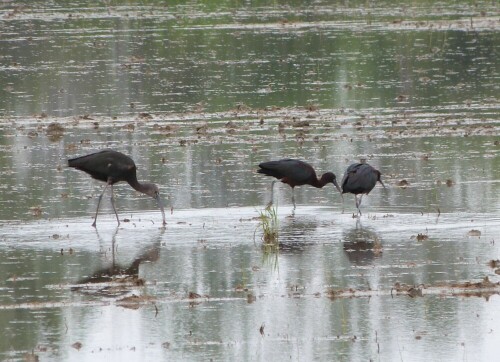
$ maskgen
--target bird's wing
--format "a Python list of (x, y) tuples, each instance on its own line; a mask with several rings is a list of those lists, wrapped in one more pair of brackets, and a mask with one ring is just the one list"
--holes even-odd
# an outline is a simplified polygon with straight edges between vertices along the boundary
[(284, 159), (277, 161), (271, 161), (262, 163), (258, 166), (262, 169), (258, 172), (281, 179), (287, 178), (288, 182), (296, 185), (300, 185), (308, 182), (315, 173), (312, 167), (306, 163), (302, 161), (293, 159)]
[(118, 152), (110, 150), (105, 150), (98, 152), (72, 159), (68, 160), (68, 166), (76, 168), (90, 174), (93, 178), (107, 182), (108, 178), (110, 177), (116, 181), (120, 181), (126, 179), (123, 177), (131, 172), (131, 170), (135, 168), (134, 162), (127, 156)]
[(377, 175), (374, 168), (367, 164), (354, 164), (349, 166), (344, 177), (342, 181), (342, 188), (343, 192), (362, 193), (369, 193), (374, 187), (377, 181)]
[(352, 178), (356, 178), (356, 174), (355, 176), (357, 169), (362, 165), (359, 163), (354, 163), (356, 164), (351, 164), (347, 169), (343, 177), (341, 184), (341, 186), (343, 190), (345, 189), (347, 184)]

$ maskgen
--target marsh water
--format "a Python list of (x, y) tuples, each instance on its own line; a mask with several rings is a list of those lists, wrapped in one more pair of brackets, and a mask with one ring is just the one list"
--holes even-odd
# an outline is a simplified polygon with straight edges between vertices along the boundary
[[(499, 357), (500, 279), (500, 228), (499, 11), (496, 1), (462, 2), (341, 2), (333, 5), (326, 1), (286, 2), (142, 2), (138, 5), (72, 3), (2, 3), (0, 11), (0, 360), (20, 361), (103, 360), (109, 361), (142, 360), (383, 361), (491, 361)], [(340, 181), (348, 165), (363, 159), (380, 170), (386, 189), (379, 185), (364, 199), (359, 217), (351, 194), (343, 199), (331, 184), (319, 189), (306, 186), (295, 188), (296, 210), (292, 208), (290, 187), (276, 184), (273, 203), (277, 213), (279, 249), (264, 247), (261, 215), (271, 196), (271, 180), (256, 173), (259, 162), (288, 157), (307, 160), (321, 173), (332, 170)], [(138, 166), (138, 179), (158, 184), (168, 212), (165, 229), (155, 201), (123, 184), (114, 186), (120, 223), (118, 227), (107, 193), (95, 229), (91, 225), (102, 184), (83, 173), (66, 167), (68, 158), (108, 147), (130, 155)]]

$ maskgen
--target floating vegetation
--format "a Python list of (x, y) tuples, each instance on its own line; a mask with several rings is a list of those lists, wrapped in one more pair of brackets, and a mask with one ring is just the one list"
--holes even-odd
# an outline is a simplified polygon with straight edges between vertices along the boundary
[[(271, 204), (266, 207), (263, 211), (259, 212), (259, 217), (260, 223), (259, 225), (262, 229), (262, 239), (263, 243), (262, 246), (264, 253), (265, 262), (268, 258), (267, 262), (273, 266), (277, 268), (279, 245), (279, 240), (277, 208)], [(273, 259), (269, 259), (270, 255), (275, 257)]]
[(500, 266), (500, 260), (498, 259), (495, 260), (493, 259), (489, 261), (488, 264), (491, 268), (499, 268)]
[(417, 235), (413, 235), (409, 238), (411, 239), (415, 239), (420, 242), (423, 241), (430, 239), (427, 233), (426, 234), (422, 233), (418, 233)]
[(272, 205), (268, 205), (264, 210), (259, 213), (260, 223), (263, 232), (262, 239), (264, 243), (264, 246), (278, 247), (278, 225), (277, 208)]
[(431, 296), (440, 296), (482, 297), (487, 300), (490, 296), (500, 294), (500, 283), (494, 283), (490, 281), (488, 277), (484, 277), (481, 281), (477, 282), (468, 281), (451, 283), (446, 282), (429, 285), (422, 284), (418, 285), (409, 285), (402, 283), (396, 282), (390, 290), (355, 289), (351, 288), (345, 289), (334, 289), (330, 288), (326, 290), (325, 295), (331, 300), (361, 297), (368, 297), (389, 295), (393, 298), (397, 296), (407, 296), (411, 298)]
[(46, 132), (47, 137), (48, 135), (49, 140), (54, 142), (60, 140), (63, 136), (65, 128), (60, 123), (56, 122), (51, 122), (47, 127)]
[(480, 230), (472, 229), (471, 230), (467, 232), (467, 236), (478, 237), (482, 236), (481, 235), (481, 231)]
[(403, 179), (396, 183), (397, 186), (403, 188), (407, 188), (409, 184), (409, 182), (405, 179)]
[(76, 349), (76, 350), (80, 350), (82, 348), (83, 344), (80, 342), (76, 342), (74, 343), (70, 346)]
[(30, 208), (31, 214), (35, 217), (39, 217), (41, 216), (43, 211), (41, 206), (35, 206)]
[(139, 296), (134, 294), (133, 295), (127, 296), (120, 299), (116, 301), (116, 304), (124, 308), (136, 310), (145, 305), (149, 303), (151, 303), (151, 304), (155, 302), (156, 298), (152, 296), (143, 295)]

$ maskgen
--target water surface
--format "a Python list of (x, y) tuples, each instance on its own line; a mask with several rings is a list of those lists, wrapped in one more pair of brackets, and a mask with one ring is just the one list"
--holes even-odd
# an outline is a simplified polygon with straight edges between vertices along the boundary
[[(11, 360), (127, 360), (389, 360), (420, 361), (493, 360), (499, 352), (496, 322), (499, 317), (500, 154), (498, 84), (498, 5), (487, 1), (468, 4), (418, 2), (332, 5), (324, 2), (229, 4), (225, 2), (164, 5), (154, 2), (102, 7), (75, 1), (69, 5), (5, 4), (0, 8), (0, 174), (0, 331), (0, 359)], [(291, 208), (291, 189), (277, 184), (274, 199), (278, 214), (279, 251), (263, 248), (260, 214), (269, 201), (271, 180), (255, 173), (259, 162), (284, 157), (303, 158), (320, 172), (333, 171), (340, 181), (348, 165), (362, 158), (380, 170), (387, 189), (378, 186), (362, 201), (363, 216), (357, 218), (353, 195), (340, 196), (331, 184), (320, 190), (302, 186), (295, 190), (297, 210)], [(81, 172), (65, 167), (68, 158), (111, 147), (130, 155), (137, 163), (139, 179), (158, 183), (167, 207), (167, 227), (161, 228), (161, 215), (153, 200), (124, 185), (114, 187), (121, 224), (118, 228), (107, 195), (95, 229), (90, 226), (103, 185)]]

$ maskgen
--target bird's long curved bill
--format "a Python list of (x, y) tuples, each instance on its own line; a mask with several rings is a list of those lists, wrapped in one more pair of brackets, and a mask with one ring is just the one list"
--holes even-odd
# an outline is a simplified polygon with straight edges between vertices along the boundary
[(380, 180), (377, 181), (380, 182), (383, 187), (386, 188), (386, 187), (382, 181)]
[(340, 194), (343, 202), (344, 199), (343, 196), (342, 191), (339, 186), (336, 180), (334, 180), (333, 183), (338, 191), (339, 191)]
[(160, 196), (160, 194), (157, 194), (156, 198), (155, 198), (160, 209), (162, 214), (163, 224), (164, 225), (166, 225), (166, 220), (164, 208), (162, 200)]

